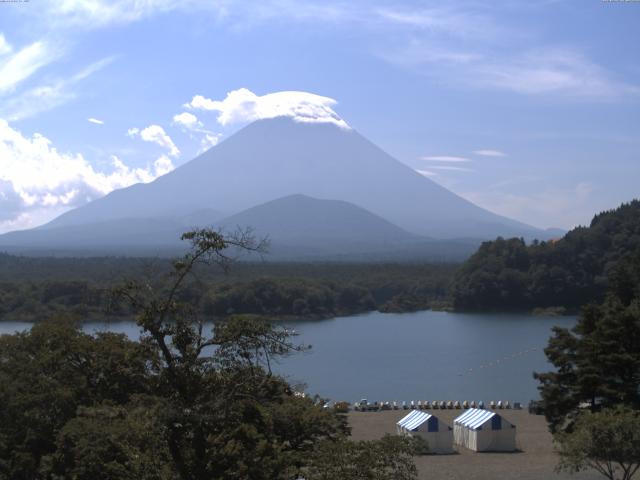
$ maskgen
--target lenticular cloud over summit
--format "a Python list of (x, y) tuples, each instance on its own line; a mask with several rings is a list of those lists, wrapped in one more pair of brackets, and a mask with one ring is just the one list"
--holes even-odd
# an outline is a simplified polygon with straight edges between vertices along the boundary
[(233, 123), (247, 122), (278, 117), (288, 117), (298, 122), (309, 123), (332, 123), (344, 129), (350, 129), (347, 123), (339, 117), (331, 107), (337, 103), (334, 99), (306, 92), (296, 91), (285, 91), (272, 93), (260, 96), (245, 88), (241, 88), (228, 93), (224, 100), (212, 100), (198, 94), (184, 107), (219, 112), (217, 119), (220, 124), (225, 125)]

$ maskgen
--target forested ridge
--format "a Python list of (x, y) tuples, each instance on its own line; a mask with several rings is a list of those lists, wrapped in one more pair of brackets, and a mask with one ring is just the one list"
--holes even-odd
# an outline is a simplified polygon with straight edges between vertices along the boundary
[(588, 303), (602, 301), (608, 286), (608, 277), (620, 260), (626, 256), (640, 249), (640, 201), (635, 200), (612, 210), (603, 212), (595, 216), (588, 227), (578, 227), (569, 232), (562, 238), (554, 241), (526, 243), (521, 239), (499, 239), (483, 243), (477, 252), (459, 268), (455, 275), (450, 292), (454, 308), (458, 310), (517, 310), (556, 307), (561, 307), (573, 311)]
[[(181, 291), (181, 300), (190, 302), (200, 313), (214, 319), (240, 313), (292, 318), (321, 318), (359, 313), (375, 310), (388, 311), (411, 311), (444, 305), (455, 266), (446, 264), (375, 264), (321, 263), (315, 264), (238, 262), (228, 274), (217, 269), (200, 266), (193, 277)], [(151, 281), (171, 263), (165, 259), (105, 257), (97, 258), (48, 258), (22, 257), (0, 254), (0, 320), (39, 321), (50, 316), (69, 313), (84, 320), (112, 317), (131, 318), (132, 312), (126, 305), (112, 297), (113, 286), (128, 279)]]

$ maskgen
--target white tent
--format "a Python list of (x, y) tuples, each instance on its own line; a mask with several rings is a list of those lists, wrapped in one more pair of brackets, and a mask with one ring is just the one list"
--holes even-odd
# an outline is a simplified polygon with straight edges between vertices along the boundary
[(465, 447), (475, 451), (512, 451), (516, 450), (516, 427), (507, 421), (501, 416), (495, 412), (481, 409), (469, 409), (454, 420), (454, 443)]
[(410, 413), (397, 422), (397, 430), (399, 434), (408, 435), (418, 435), (425, 439), (428, 443), (430, 453), (453, 453), (453, 433), (451, 427), (440, 421), (437, 417), (425, 412), (416, 410), (412, 410)]

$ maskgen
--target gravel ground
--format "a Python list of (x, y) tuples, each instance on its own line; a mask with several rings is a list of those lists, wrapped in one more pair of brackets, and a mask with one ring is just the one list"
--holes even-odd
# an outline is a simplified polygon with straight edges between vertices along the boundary
[[(517, 428), (516, 440), (518, 451), (514, 453), (477, 453), (456, 445), (457, 453), (450, 455), (429, 455), (415, 458), (420, 479), (440, 480), (449, 479), (481, 480), (508, 479), (529, 480), (540, 479), (563, 480), (593, 480), (605, 478), (593, 471), (570, 475), (565, 473), (559, 474), (553, 471), (558, 462), (558, 457), (554, 450), (551, 436), (548, 431), (544, 417), (530, 414), (525, 410), (499, 410), (500, 414)], [(350, 412), (349, 419), (354, 440), (368, 440), (380, 438), (386, 433), (395, 433), (395, 423), (409, 412), (399, 411), (365, 412)], [(461, 410), (432, 410), (433, 414), (452, 427), (454, 418), (461, 414)]]

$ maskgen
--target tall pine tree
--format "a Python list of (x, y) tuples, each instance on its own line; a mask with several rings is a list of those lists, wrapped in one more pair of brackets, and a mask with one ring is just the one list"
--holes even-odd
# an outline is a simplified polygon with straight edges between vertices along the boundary
[(603, 304), (586, 306), (577, 324), (573, 329), (556, 328), (545, 352), (551, 363), (556, 367), (556, 371), (533, 374), (539, 381), (544, 410), (552, 431), (556, 432), (569, 425), (581, 406), (588, 406), (593, 412), (605, 407), (623, 405), (640, 409), (640, 250), (620, 262), (610, 276), (610, 289)]

